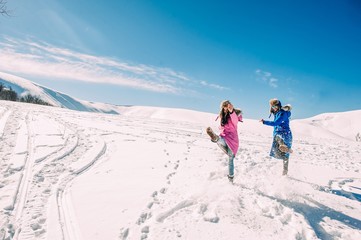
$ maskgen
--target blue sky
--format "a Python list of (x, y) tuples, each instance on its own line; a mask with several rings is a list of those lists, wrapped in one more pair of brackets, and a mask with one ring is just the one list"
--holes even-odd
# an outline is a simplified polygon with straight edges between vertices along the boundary
[(8, 5), (12, 17), (0, 16), (0, 71), (12, 73), (81, 99), (124, 105), (141, 105), (183, 108), (216, 113), (222, 100), (228, 99), (244, 111), (245, 118), (258, 119), (268, 117), (268, 99), (277, 97), (284, 103), (293, 104), (293, 118), (305, 118), (326, 112), (335, 112), (361, 109), (361, 4), (358, 0), (278, 1), (267, 0), (243, 1), (202, 1), (120, 0), (116, 1), (68, 0), (57, 1), (53, 0), (9, 0)]

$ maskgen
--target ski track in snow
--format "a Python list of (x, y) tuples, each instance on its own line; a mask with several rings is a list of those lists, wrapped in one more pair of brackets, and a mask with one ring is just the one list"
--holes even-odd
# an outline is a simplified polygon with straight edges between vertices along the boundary
[[(10, 239), (46, 239), (47, 206), (50, 196), (56, 193), (58, 205), (58, 223), (62, 231), (60, 239), (76, 239), (76, 233), (71, 228), (73, 220), (67, 208), (66, 200), (63, 193), (72, 180), (90, 168), (99, 160), (106, 150), (106, 143), (99, 136), (91, 136), (92, 132), (84, 134), (79, 126), (63, 121), (60, 116), (49, 114), (46, 108), (32, 109), (24, 113), (23, 107), (17, 109), (7, 110), (2, 114), (5, 124), (1, 143), (2, 155), (1, 170), (2, 176), (0, 185), (2, 193), (1, 200), (7, 203), (1, 213), (1, 239), (8, 237)], [(18, 135), (22, 123), (26, 124), (27, 133)], [(50, 133), (47, 128), (42, 128), (43, 124), (53, 125)], [(19, 163), (18, 154), (23, 156)], [(45, 137), (48, 143), (41, 143)], [(24, 148), (23, 152), (16, 150)]]
[[(215, 144), (211, 143), (205, 133), (203, 124), (187, 123), (155, 119), (143, 119), (109, 115), (83, 113), (38, 106), (2, 102), (0, 109), (0, 175), (0, 215), (0, 239), (89, 239), (84, 236), (96, 236), (93, 229), (83, 229), (84, 224), (74, 211), (76, 207), (72, 193), (77, 180), (96, 173), (96, 166), (106, 166), (117, 149), (141, 142), (160, 146), (158, 163), (151, 168), (161, 174), (157, 183), (148, 183), (152, 188), (142, 192), (142, 206), (129, 216), (130, 206), (114, 206), (114, 215), (119, 221), (118, 231), (112, 234), (118, 239), (306, 239), (361, 239), (361, 175), (360, 143), (333, 139), (299, 138), (294, 134), (293, 153), (290, 160), (289, 176), (281, 177), (282, 162), (267, 157), (272, 139), (270, 135), (255, 134), (240, 124), (240, 147), (235, 162), (235, 183), (230, 185), (226, 176), (228, 167), (227, 158)], [(121, 159), (125, 161), (136, 160), (136, 154), (130, 159)], [(92, 116), (98, 124), (90, 124)], [(90, 239), (108, 239), (101, 236)], [(333, 173), (330, 177), (325, 169)], [(103, 127), (108, 125), (115, 126), (111, 128)]]

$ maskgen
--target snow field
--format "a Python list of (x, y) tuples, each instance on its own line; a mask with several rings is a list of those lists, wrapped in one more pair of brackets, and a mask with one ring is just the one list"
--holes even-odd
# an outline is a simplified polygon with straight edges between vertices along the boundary
[[(0, 110), (0, 158), (0, 239), (151, 239), (356, 239), (361, 239), (361, 152), (360, 143), (352, 140), (352, 136), (360, 130), (352, 123), (344, 136), (333, 128), (339, 124), (336, 120), (329, 124), (330, 118), (324, 117), (316, 124), (308, 119), (292, 121), (294, 140), (288, 176), (281, 176), (283, 162), (269, 158), (268, 154), (272, 139), (272, 129), (261, 125), (258, 121), (245, 119), (244, 123), (239, 123), (240, 148), (235, 161), (235, 183), (230, 185), (226, 176), (228, 171), (227, 158), (217, 146), (211, 142), (205, 132), (207, 126), (217, 129), (214, 115), (189, 111), (168, 113), (164, 110), (138, 107), (122, 115), (112, 115), (78, 112), (62, 109), (1, 101)], [(331, 119), (347, 119), (340, 115)], [(176, 116), (182, 116), (180, 121), (175, 120)]]

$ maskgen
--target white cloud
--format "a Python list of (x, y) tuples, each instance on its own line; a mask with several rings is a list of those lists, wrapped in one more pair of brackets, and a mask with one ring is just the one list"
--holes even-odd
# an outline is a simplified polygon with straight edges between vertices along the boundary
[(268, 82), (271, 87), (276, 88), (279, 86), (277, 85), (278, 79), (272, 77), (270, 78), (269, 78)]
[(205, 81), (201, 81), (200, 83), (203, 87), (204, 86), (220, 90), (225, 90), (230, 89), (216, 84), (209, 83)]
[(69, 79), (73, 80), (97, 83), (104, 83), (117, 85), (157, 92), (181, 94), (191, 90), (186, 87), (196, 85), (205, 86), (221, 90), (225, 89), (224, 87), (214, 84), (192, 80), (184, 74), (168, 68), (163, 68), (139, 64), (133, 64), (115, 59), (90, 55), (81, 53), (67, 49), (56, 47), (46, 43), (37, 41), (21, 40), (5, 37), (3, 41), (0, 40), (0, 70), (16, 73), (23, 73), (28, 75), (62, 79)]
[(257, 80), (263, 82), (267, 84), (271, 87), (274, 88), (278, 88), (278, 84), (279, 80), (277, 78), (273, 77), (271, 73), (269, 72), (263, 71), (259, 69), (258, 68), (255, 72), (257, 77)]

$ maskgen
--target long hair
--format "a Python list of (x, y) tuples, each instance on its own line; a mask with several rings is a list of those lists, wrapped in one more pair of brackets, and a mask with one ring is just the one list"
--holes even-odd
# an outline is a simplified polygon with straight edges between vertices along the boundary
[[(221, 120), (220, 119), (221, 125), (222, 126), (223, 126), (227, 124), (231, 113), (227, 110), (225, 113), (224, 108), (228, 106), (228, 104), (233, 104), (228, 100), (223, 100), (220, 105), (220, 109), (219, 116), (218, 116)], [(238, 115), (242, 113), (243, 112), (239, 109), (233, 108), (233, 111)]]

